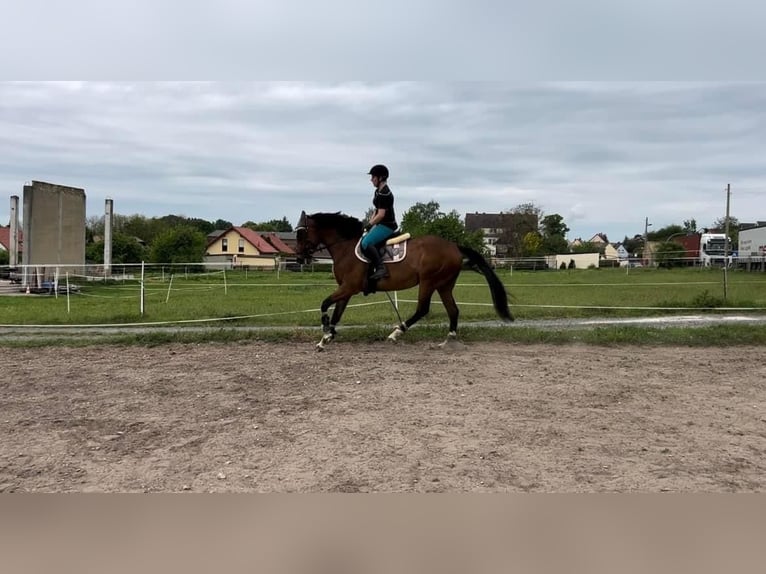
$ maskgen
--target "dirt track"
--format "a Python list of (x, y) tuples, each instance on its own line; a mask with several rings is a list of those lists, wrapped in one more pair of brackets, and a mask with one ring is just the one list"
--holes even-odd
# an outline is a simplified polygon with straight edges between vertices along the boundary
[(126, 491), (391, 492), (539, 491), (556, 492), (763, 491), (766, 480), (766, 365), (762, 348), (705, 349), (520, 345), (493, 343), (459, 345), (447, 351), (422, 343), (353, 345), (340, 342), (318, 355), (310, 344), (255, 344), (3, 350), (0, 362), (0, 492)]

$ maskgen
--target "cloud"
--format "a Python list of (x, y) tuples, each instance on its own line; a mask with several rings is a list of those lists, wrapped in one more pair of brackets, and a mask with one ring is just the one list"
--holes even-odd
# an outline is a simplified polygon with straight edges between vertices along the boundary
[[(532, 201), (548, 213), (561, 213), (574, 236), (588, 236), (603, 230), (614, 240), (640, 233), (646, 216), (656, 228), (694, 218), (703, 226), (723, 216), (725, 184), (733, 184), (732, 214), (742, 220), (766, 218), (762, 193), (766, 179), (766, 83), (667, 82), (569, 83), (438, 82), (0, 82), (0, 185), (7, 195), (21, 195), (24, 182), (34, 179), (86, 188), (89, 215), (102, 213), (104, 197), (114, 198), (116, 213), (159, 216), (171, 213), (237, 223), (286, 217), (293, 222), (301, 211), (340, 210), (362, 216), (370, 205), (372, 189), (365, 174), (372, 163), (388, 163), (399, 215), (415, 202), (437, 200), (444, 211), (494, 212)], [(9, 202), (0, 203), (0, 221), (8, 223)]]

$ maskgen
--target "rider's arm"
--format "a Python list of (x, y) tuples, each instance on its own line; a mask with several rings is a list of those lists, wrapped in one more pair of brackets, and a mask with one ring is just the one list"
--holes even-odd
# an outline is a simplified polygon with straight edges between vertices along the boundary
[(386, 212), (386, 208), (378, 208), (369, 221), (370, 226), (373, 226), (380, 222), (385, 216)]

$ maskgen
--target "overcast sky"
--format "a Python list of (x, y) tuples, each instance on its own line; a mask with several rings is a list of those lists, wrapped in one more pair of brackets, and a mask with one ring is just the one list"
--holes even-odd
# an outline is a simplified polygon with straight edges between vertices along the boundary
[(372, 190), (366, 171), (378, 161), (389, 165), (398, 215), (417, 202), (437, 201), (444, 212), (499, 212), (531, 201), (548, 214), (559, 213), (571, 229), (569, 239), (605, 232), (613, 241), (642, 232), (646, 216), (654, 229), (695, 217), (699, 226), (707, 226), (725, 213), (725, 186), (732, 183), (732, 215), (743, 221), (766, 220), (766, 83), (504, 83), (500, 82), (386, 83), (70, 83), (0, 83), (0, 186), (6, 199), (0, 205), (0, 222), (8, 224), (10, 195), (23, 196), (23, 184), (31, 179), (85, 188), (88, 216), (103, 214), (105, 197), (113, 198), (116, 213), (155, 216), (174, 214), (239, 223), (285, 217), (294, 224), (301, 211), (343, 211), (361, 218), (371, 203)]

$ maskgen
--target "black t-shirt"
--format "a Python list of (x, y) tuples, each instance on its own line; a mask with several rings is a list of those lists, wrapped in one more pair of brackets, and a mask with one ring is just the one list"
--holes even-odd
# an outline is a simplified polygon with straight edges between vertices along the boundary
[(377, 209), (385, 209), (386, 211), (384, 218), (380, 222), (380, 224), (385, 225), (393, 230), (397, 229), (397, 225), (394, 208), (394, 198), (392, 192), (386, 184), (382, 189), (374, 191), (373, 206)]

